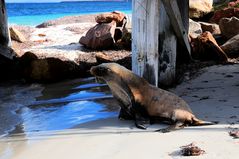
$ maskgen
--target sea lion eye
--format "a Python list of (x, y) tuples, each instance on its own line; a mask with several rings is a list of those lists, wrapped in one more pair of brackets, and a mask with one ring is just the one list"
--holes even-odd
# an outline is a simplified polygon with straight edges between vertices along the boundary
[(104, 75), (102, 76), (106, 75), (107, 71), (108, 72), (107, 68), (101, 67), (98, 68), (98, 72), (100, 75)]

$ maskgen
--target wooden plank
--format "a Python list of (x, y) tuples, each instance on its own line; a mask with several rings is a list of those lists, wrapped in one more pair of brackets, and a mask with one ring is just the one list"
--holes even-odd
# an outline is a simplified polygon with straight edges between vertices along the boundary
[(178, 38), (180, 43), (185, 46), (189, 55), (191, 55), (191, 50), (190, 45), (188, 40), (187, 29), (185, 29), (180, 11), (176, 0), (162, 0), (163, 3), (165, 7), (165, 9), (170, 19), (170, 21), (177, 37)]
[(132, 68), (135, 73), (141, 76), (142, 76), (149, 81), (149, 83), (156, 85), (158, 84), (158, 48), (159, 25), (159, 0), (149, 1), (151, 0), (133, 0), (132, 29), (132, 64)]
[(5, 3), (5, 0), (0, 0), (0, 45), (5, 46), (3, 47), (8, 46), (12, 45), (11, 44), (11, 42), (9, 34), (8, 26), (7, 15)]
[(159, 60), (159, 85), (169, 86), (170, 85), (175, 82), (176, 66), (177, 44), (177, 40), (173, 29), (171, 26), (171, 24), (168, 16), (165, 10), (164, 6), (161, 1), (160, 9), (159, 7), (160, 12), (159, 21), (159, 55), (160, 53)]

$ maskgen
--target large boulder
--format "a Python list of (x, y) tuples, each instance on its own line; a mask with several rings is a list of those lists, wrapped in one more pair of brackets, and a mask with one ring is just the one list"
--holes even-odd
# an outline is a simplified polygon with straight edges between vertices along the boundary
[(210, 60), (221, 62), (226, 62), (228, 59), (227, 55), (225, 53), (218, 45), (216, 41), (210, 32), (205, 32), (196, 38), (192, 38), (191, 40), (192, 52), (192, 57), (195, 59), (205, 61), (212, 61)]
[(91, 28), (86, 34), (86, 35), (81, 37), (79, 42), (86, 47), (91, 49), (98, 50), (109, 49), (114, 47), (115, 42), (114, 38), (116, 26), (116, 22), (114, 21), (110, 22), (112, 23), (106, 23), (98, 24)]
[(192, 18), (200, 18), (207, 14), (211, 12), (213, 7), (212, 8), (213, 0), (189, 0), (189, 17)]
[(230, 39), (224, 44), (221, 46), (222, 50), (230, 57), (239, 57), (239, 34), (235, 36)]
[(238, 34), (239, 34), (239, 19), (235, 17), (231, 17), (233, 18), (222, 18), (219, 23), (219, 25), (222, 35), (228, 39), (229, 39)]
[(22, 71), (23, 75), (28, 81), (41, 82), (53, 82), (62, 80), (68, 78), (75, 77), (80, 75), (80, 69), (78, 65), (73, 62), (69, 61), (64, 61), (57, 58), (48, 58), (40, 59), (34, 54), (30, 52), (28, 52), (19, 58), (20, 67), (21, 66), (22, 67)]
[(25, 36), (18, 30), (12, 26), (12, 27), (9, 28), (11, 39), (21, 43), (25, 42), (26, 40)]
[(197, 38), (201, 33), (202, 35), (202, 30), (201, 26), (198, 22), (192, 21), (194, 20), (189, 19), (189, 35), (194, 38)]
[(103, 23), (112, 23), (110, 22), (115, 21), (117, 25), (118, 26), (122, 26), (123, 22), (124, 18), (125, 20), (126, 15), (123, 13), (118, 11), (114, 11), (110, 13), (106, 13), (100, 14), (95, 17), (95, 21), (100, 24)]
[(218, 24), (212, 23), (203, 22), (199, 22), (201, 26), (203, 32), (204, 32), (208, 31), (214, 35), (221, 34), (221, 32)]

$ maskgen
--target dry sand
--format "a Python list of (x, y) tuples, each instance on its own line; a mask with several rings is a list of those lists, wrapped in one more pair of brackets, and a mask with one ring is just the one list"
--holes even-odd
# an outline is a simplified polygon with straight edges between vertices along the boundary
[[(21, 134), (13, 136), (7, 136), (0, 139), (0, 159), (133, 159), (156, 159), (179, 158), (216, 159), (237, 159), (239, 150), (239, 139), (234, 139), (227, 133), (233, 128), (239, 128), (239, 106), (238, 102), (239, 88), (239, 64), (233, 65), (222, 65), (214, 66), (204, 69), (201, 75), (194, 79), (186, 81), (171, 91), (175, 92), (187, 101), (196, 115), (201, 119), (213, 121), (219, 121), (219, 124), (211, 126), (192, 127), (188, 127), (182, 130), (177, 131), (164, 134), (155, 132), (154, 130), (167, 126), (159, 124), (151, 125), (147, 131), (136, 129), (132, 121), (120, 121), (116, 118), (112, 118), (95, 121), (79, 125), (71, 129), (58, 132), (38, 132), (27, 135)], [(194, 142), (207, 153), (200, 156), (194, 157), (184, 157), (180, 156), (180, 147)]]

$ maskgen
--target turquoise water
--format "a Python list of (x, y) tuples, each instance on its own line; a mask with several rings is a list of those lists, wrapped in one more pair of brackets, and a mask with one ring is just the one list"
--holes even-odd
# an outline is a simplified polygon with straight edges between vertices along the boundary
[(89, 2), (83, 2), (61, 3), (11, 3), (7, 4), (8, 19), (10, 24), (27, 25), (37, 25), (45, 21), (46, 21), (59, 18), (66, 16), (79, 15), (90, 14), (94, 14), (104, 12), (108, 12), (116, 10), (121, 11), (127, 14), (131, 13), (131, 10), (132, 6), (131, 2), (93, 2), (87, 1)]

